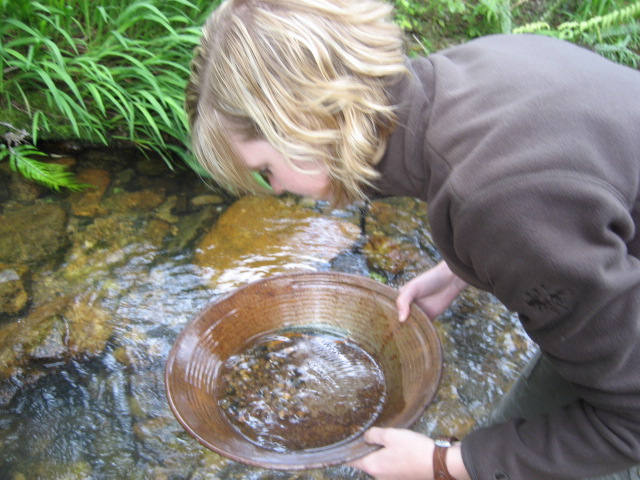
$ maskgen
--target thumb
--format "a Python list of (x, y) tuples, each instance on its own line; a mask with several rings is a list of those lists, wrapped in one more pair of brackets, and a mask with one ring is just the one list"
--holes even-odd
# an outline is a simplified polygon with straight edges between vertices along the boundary
[(410, 313), (411, 303), (413, 299), (411, 294), (406, 291), (401, 290), (396, 300), (396, 304), (398, 312), (398, 318), (400, 322), (406, 321)]
[(376, 445), (380, 445), (385, 446), (384, 439), (385, 433), (385, 429), (378, 427), (371, 427), (365, 432), (364, 436), (364, 440), (369, 444)]

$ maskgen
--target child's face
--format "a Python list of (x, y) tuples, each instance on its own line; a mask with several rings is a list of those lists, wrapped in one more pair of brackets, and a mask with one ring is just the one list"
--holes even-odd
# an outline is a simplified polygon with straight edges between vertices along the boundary
[(237, 135), (231, 134), (231, 141), (247, 167), (251, 170), (261, 173), (269, 183), (276, 195), (286, 192), (310, 197), (317, 200), (326, 200), (331, 201), (331, 185), (329, 177), (324, 168), (320, 167), (306, 173), (294, 169), (285, 161), (284, 157), (265, 140), (260, 139), (244, 140)]

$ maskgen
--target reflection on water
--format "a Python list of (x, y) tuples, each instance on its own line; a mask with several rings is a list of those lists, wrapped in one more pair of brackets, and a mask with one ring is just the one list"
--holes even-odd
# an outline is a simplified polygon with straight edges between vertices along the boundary
[[(350, 217), (346, 219), (317, 212), (311, 208), (289, 203), (283, 209), (283, 202), (275, 198), (246, 197), (232, 204), (197, 244), (193, 261), (206, 272), (208, 283), (220, 291), (228, 291), (240, 285), (273, 275), (298, 271), (313, 271), (326, 266), (328, 262), (344, 251), (348, 251), (360, 235), (360, 229)], [(351, 212), (352, 217), (357, 212)]]
[(75, 362), (56, 374), (46, 376), (18, 393), (11, 403), (10, 408), (2, 412), (4, 474), (23, 472), (27, 478), (55, 478), (62, 476), (77, 478), (94, 475), (99, 476), (106, 474), (105, 464), (117, 468), (112, 473), (124, 473), (132, 464), (136, 447), (132, 429), (133, 418), (128, 398), (129, 385), (122, 368), (112, 359), (106, 358), (102, 361), (80, 365)]
[[(345, 466), (293, 473), (262, 470), (233, 462), (204, 449), (184, 431), (168, 409), (164, 388), (164, 365), (173, 341), (191, 318), (210, 300), (250, 280), (295, 269), (334, 270), (374, 277), (396, 287), (439, 260), (429, 238), (424, 204), (406, 198), (373, 202), (365, 238), (360, 237), (360, 218), (358, 209), (330, 212), (322, 205), (308, 204), (296, 198), (248, 200), (231, 203), (205, 189), (197, 177), (187, 172), (150, 171), (141, 159), (121, 158), (126, 152), (86, 152), (73, 160), (84, 181), (99, 180), (104, 187), (98, 195), (54, 193), (30, 187), (9, 172), (0, 170), (0, 184), (10, 186), (11, 196), (0, 195), (0, 299), (6, 299), (0, 317), (0, 479), (363, 479), (367, 476)], [(530, 346), (513, 317), (490, 296), (470, 289), (436, 325), (442, 339), (445, 363), (442, 383), (435, 400), (414, 427), (425, 434), (463, 434), (484, 421), (492, 404), (499, 398), (530, 354)]]
[(357, 344), (345, 338), (321, 331), (309, 331), (272, 332), (256, 338), (237, 353), (228, 358), (221, 369), (218, 387), (219, 395), (218, 403), (235, 429), (251, 442), (267, 449), (282, 452), (318, 449), (353, 439), (372, 424), (382, 411), (386, 394), (384, 373), (377, 361)]

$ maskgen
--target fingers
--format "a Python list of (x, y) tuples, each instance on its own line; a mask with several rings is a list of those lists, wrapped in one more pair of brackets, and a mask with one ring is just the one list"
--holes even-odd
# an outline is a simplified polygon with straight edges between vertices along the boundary
[(381, 445), (380, 449), (361, 458), (350, 462), (349, 465), (365, 472), (379, 480), (417, 479), (424, 478), (424, 473), (431, 470), (431, 457), (428, 453), (432, 451), (433, 441), (424, 435), (405, 429), (371, 427), (365, 434), (364, 438), (369, 444)]
[[(375, 445), (385, 446), (384, 440), (385, 434), (388, 429), (377, 427), (370, 427), (364, 434), (364, 439), (368, 444)], [(368, 467), (369, 460), (372, 454), (358, 459), (348, 463), (351, 466), (363, 470)]]
[[(384, 446), (383, 439), (386, 429), (378, 427), (372, 427), (366, 431), (364, 435), (364, 439), (368, 444)], [(368, 472), (371, 470), (371, 462), (376, 460), (375, 454), (370, 454), (355, 460), (348, 463), (348, 465), (354, 468)]]
[(445, 311), (455, 299), (462, 289), (466, 287), (466, 283), (453, 274), (445, 262), (440, 262), (438, 265), (423, 273), (408, 282), (400, 288), (396, 302), (399, 321), (403, 322), (409, 317), (411, 305), (413, 302), (426, 313), (429, 318), (434, 319)]

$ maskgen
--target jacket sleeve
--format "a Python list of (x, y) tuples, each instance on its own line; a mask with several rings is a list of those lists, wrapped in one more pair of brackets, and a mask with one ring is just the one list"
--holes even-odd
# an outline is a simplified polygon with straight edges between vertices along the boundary
[(463, 457), (473, 479), (545, 480), (582, 478), (623, 470), (640, 462), (640, 261), (627, 250), (636, 233), (631, 213), (634, 200), (596, 177), (568, 171), (544, 171), (507, 179), (484, 189), (451, 213), (453, 270), (491, 292), (511, 310), (518, 313), (525, 330), (549, 357), (562, 376), (573, 384), (581, 400), (532, 420), (515, 419), (505, 424), (476, 430), (463, 440)]

